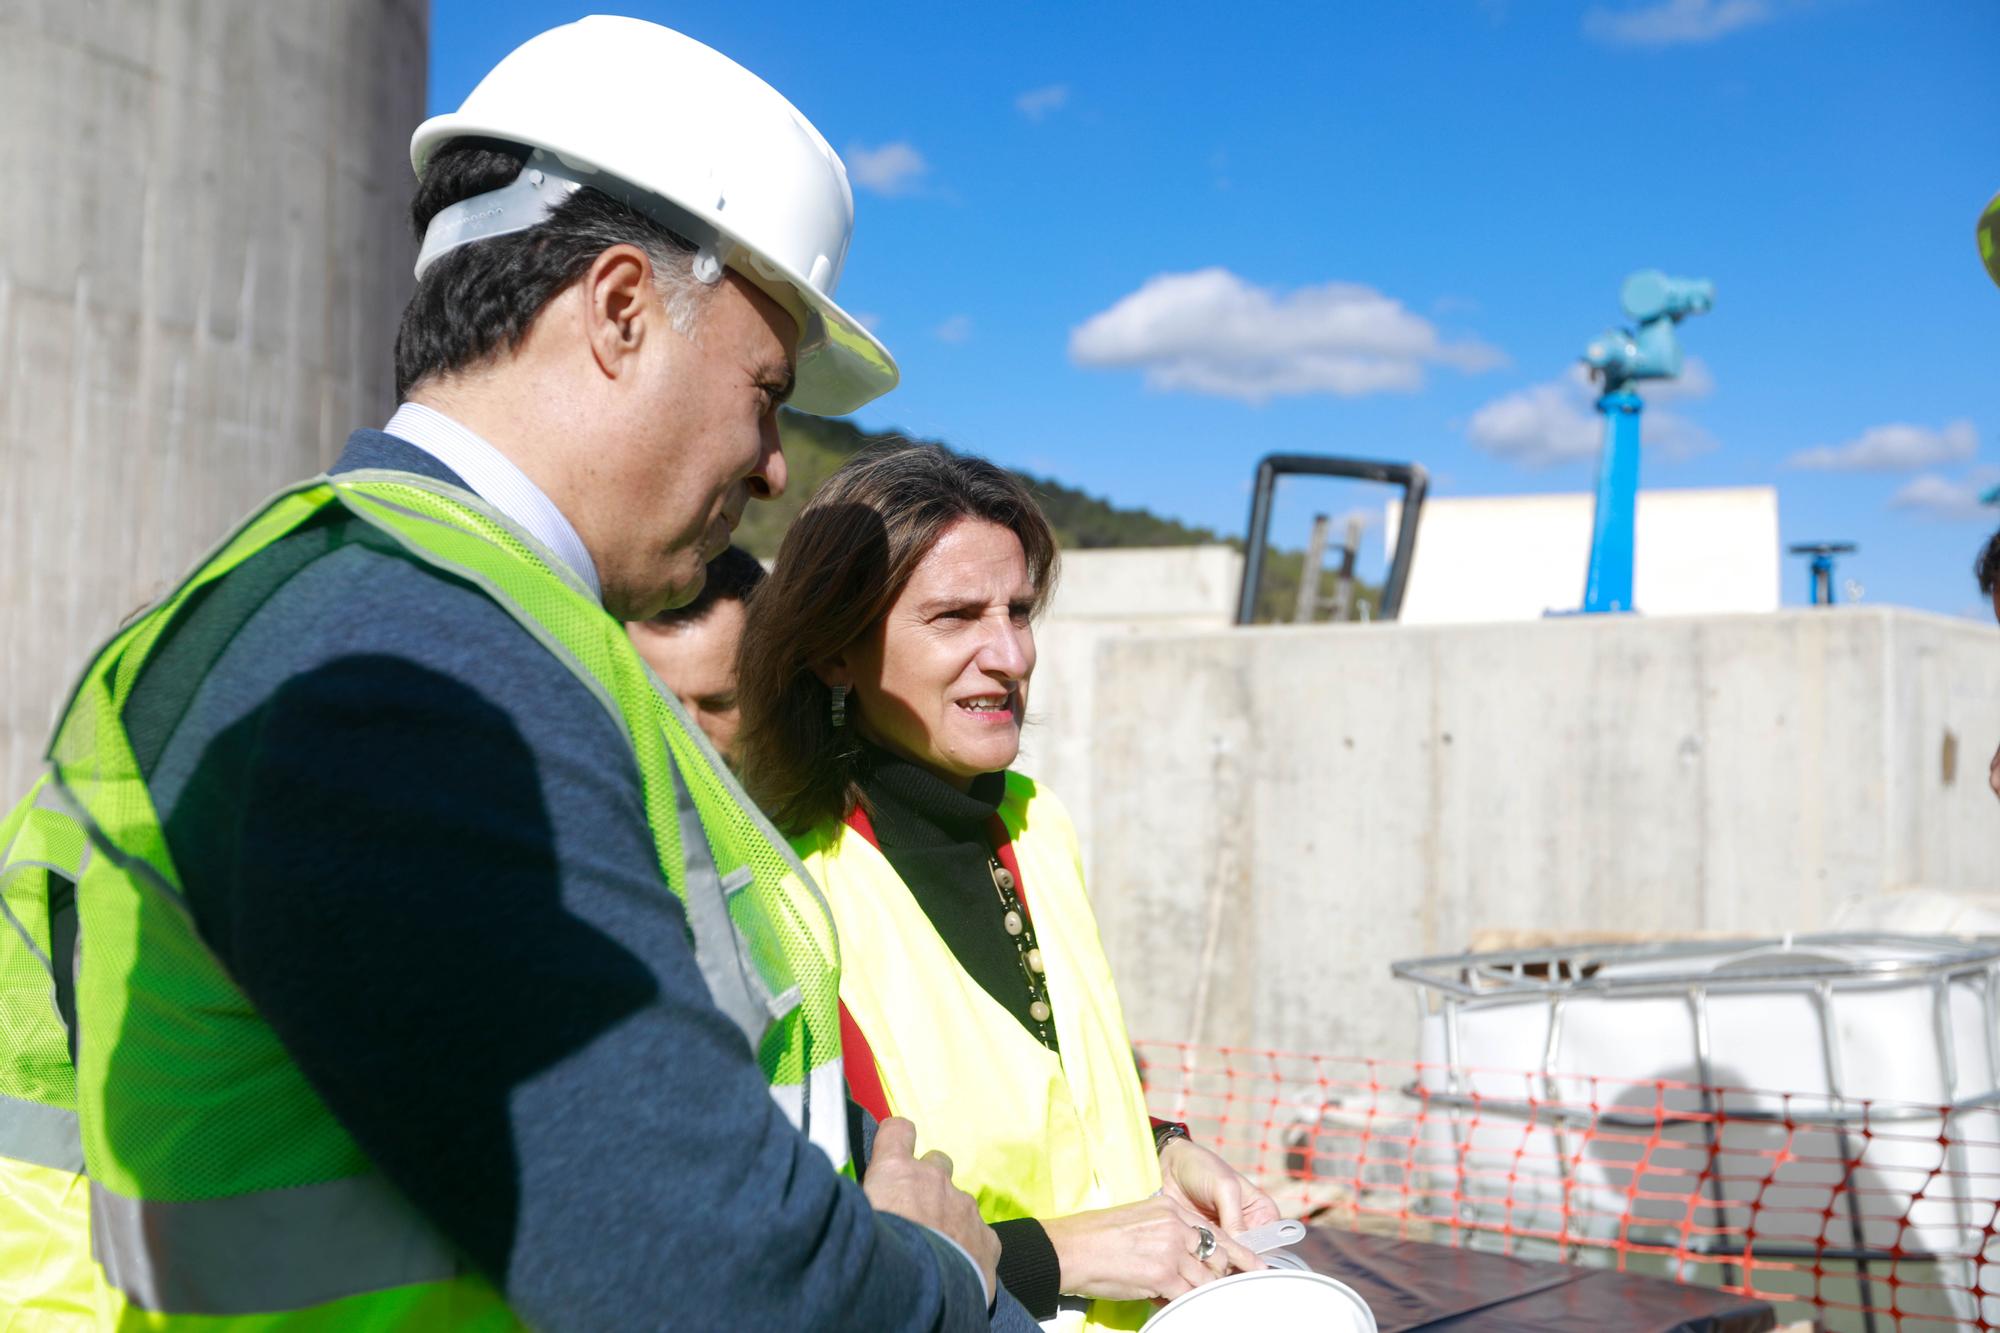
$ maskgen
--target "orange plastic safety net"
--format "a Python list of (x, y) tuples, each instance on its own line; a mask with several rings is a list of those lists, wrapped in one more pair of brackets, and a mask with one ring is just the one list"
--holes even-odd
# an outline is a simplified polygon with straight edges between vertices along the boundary
[(1179, 1121), (1269, 1191), (1288, 1215), (1354, 1229), (1708, 1284), (1774, 1302), (1788, 1320), (1812, 1319), (1829, 1331), (2000, 1329), (2000, 1106), (1903, 1103), (1673, 1082), (1623, 1080), (1142, 1041), (1137, 1046), (1153, 1115)]

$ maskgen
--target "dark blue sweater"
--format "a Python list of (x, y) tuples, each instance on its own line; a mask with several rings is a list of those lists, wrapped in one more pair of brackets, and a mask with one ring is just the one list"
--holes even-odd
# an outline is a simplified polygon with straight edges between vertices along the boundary
[[(681, 907), (658, 872), (629, 743), (593, 695), (486, 595), (401, 556), (363, 523), (335, 512), (259, 554), (183, 611), (150, 661), (125, 715), (200, 934), (269, 1022), (329, 1108), (382, 1170), (544, 1331), (677, 1328), (916, 1330), (986, 1328), (985, 1302), (969, 1265), (930, 1231), (873, 1211), (776, 1108), (741, 1032), (712, 1004), (688, 943)], [(380, 432), (357, 432), (334, 471), (388, 467), (461, 483), (431, 456)]]

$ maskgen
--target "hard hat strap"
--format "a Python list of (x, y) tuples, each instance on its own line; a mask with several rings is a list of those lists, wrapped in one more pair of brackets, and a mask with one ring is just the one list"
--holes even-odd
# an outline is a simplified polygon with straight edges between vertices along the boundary
[(695, 244), (692, 268), (695, 277), (707, 286), (720, 280), (732, 246), (717, 230), (658, 196), (637, 190), (614, 177), (571, 169), (553, 155), (536, 149), (510, 184), (440, 209), (429, 222), (415, 267), (415, 275), (420, 281), (428, 268), (445, 254), (468, 244), (525, 231), (541, 224), (579, 189), (588, 186), (613, 198)]

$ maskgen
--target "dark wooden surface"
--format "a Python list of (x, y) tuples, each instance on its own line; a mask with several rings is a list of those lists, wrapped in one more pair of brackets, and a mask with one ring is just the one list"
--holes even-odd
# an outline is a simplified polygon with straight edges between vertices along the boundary
[(1766, 1333), (1778, 1325), (1774, 1308), (1765, 1302), (1704, 1287), (1595, 1269), (1522, 1259), (1429, 1243), (1315, 1227), (1292, 1251), (1318, 1271), (1352, 1286), (1370, 1305), (1382, 1333), (1686, 1333)]

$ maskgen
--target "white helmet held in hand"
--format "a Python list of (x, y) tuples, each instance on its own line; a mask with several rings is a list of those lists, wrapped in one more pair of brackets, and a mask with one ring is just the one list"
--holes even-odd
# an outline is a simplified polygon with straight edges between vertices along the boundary
[(472, 90), (458, 111), (430, 118), (412, 136), (411, 159), (420, 176), (431, 155), (453, 138), (482, 137), (518, 143), (535, 151), (514, 184), (442, 209), (429, 225), (417, 266), (418, 275), (451, 248), (536, 226), (582, 184), (601, 190), (696, 244), (695, 275), (711, 284), (731, 268), (790, 312), (801, 328), (792, 406), (821, 416), (847, 414), (895, 387), (900, 375), (887, 349), (833, 300), (853, 228), (853, 200), (844, 165), (822, 136), (782, 95), (727, 57), (671, 29), (637, 19), (595, 15), (540, 34), (511, 52)]

